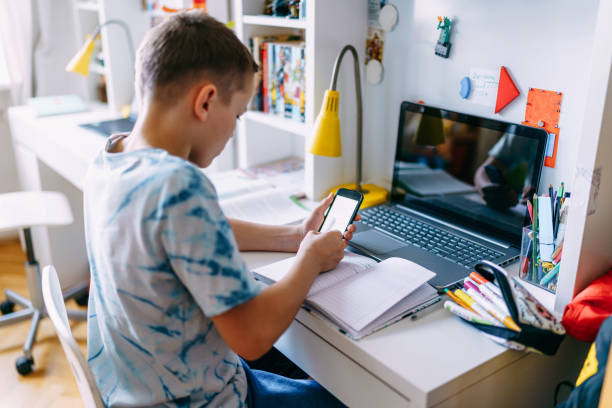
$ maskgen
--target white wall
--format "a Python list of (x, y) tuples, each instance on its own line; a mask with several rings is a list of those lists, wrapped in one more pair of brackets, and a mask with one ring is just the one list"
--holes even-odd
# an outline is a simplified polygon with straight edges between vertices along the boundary
[[(387, 33), (383, 56), (384, 78), (380, 85), (365, 85), (365, 115), (364, 171), (367, 178), (386, 183), (391, 180), (400, 104), (402, 100), (414, 101), (423, 100), (426, 104), (516, 123), (523, 121), (528, 89), (534, 87), (563, 92), (560, 120), (560, 133), (556, 169), (544, 168), (541, 185), (558, 185), (560, 181), (572, 182), (585, 109), (598, 0), (575, 1), (569, 0), (515, 0), (511, 1), (491, 0), (393, 0), (399, 12), (399, 23), (394, 31)], [(493, 114), (494, 106), (486, 107), (461, 99), (458, 93), (461, 78), (468, 75), (471, 67), (499, 70), (503, 64), (508, 70), (522, 94), (498, 114)], [(451, 35), (452, 48), (450, 58), (446, 59), (434, 55), (434, 47), (440, 33), (436, 28), (438, 15), (447, 16), (453, 20), (454, 25)]]

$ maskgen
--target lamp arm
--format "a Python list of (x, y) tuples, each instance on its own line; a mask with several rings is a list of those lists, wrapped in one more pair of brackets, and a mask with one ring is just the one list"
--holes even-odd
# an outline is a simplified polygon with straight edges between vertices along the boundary
[(123, 21), (116, 19), (110, 19), (99, 25), (93, 33), (91, 38), (94, 40), (101, 31), (103, 27), (112, 24), (116, 24), (122, 27), (126, 34), (132, 66), (135, 67), (135, 59), (134, 48), (130, 30), (127, 24)]
[(362, 191), (362, 109), (362, 99), (360, 75), (359, 62), (357, 51), (352, 45), (346, 45), (339, 54), (334, 64), (332, 78), (330, 86), (330, 89), (335, 91), (339, 72), (339, 68), (345, 53), (349, 50), (353, 56), (354, 66), (354, 72), (357, 106), (357, 172), (358, 176), (357, 185), (357, 191)]

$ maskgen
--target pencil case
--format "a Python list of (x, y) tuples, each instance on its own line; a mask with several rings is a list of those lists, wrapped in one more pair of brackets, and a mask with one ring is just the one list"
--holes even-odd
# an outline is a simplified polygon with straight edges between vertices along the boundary
[(554, 355), (565, 337), (565, 330), (560, 322), (534, 297), (528, 292), (517, 277), (509, 277), (504, 269), (488, 261), (483, 261), (475, 266), (475, 270), (486, 279), (496, 283), (500, 290), (511, 317), (522, 330), (518, 332), (507, 328), (472, 322), (466, 322), (493, 337), (493, 339), (510, 348), (521, 350), (532, 351), (547, 355)]

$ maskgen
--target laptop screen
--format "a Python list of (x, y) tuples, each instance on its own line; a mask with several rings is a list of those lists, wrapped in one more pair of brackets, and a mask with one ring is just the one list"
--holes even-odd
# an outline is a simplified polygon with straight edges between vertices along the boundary
[(537, 191), (543, 160), (547, 133), (541, 129), (493, 120), (407, 102), (403, 102), (401, 108), (391, 197), (393, 202), (463, 227), (516, 245), (520, 244), (522, 226), (530, 224), (525, 201)]

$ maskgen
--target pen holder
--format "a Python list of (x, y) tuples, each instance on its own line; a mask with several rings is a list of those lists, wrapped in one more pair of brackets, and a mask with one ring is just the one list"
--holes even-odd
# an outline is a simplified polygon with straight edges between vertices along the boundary
[(561, 256), (561, 248), (557, 248), (554, 242), (540, 242), (541, 235), (536, 231), (534, 232), (532, 226), (522, 228), (522, 240), (520, 261), (519, 278), (553, 293), (556, 293), (558, 274), (560, 266)]

